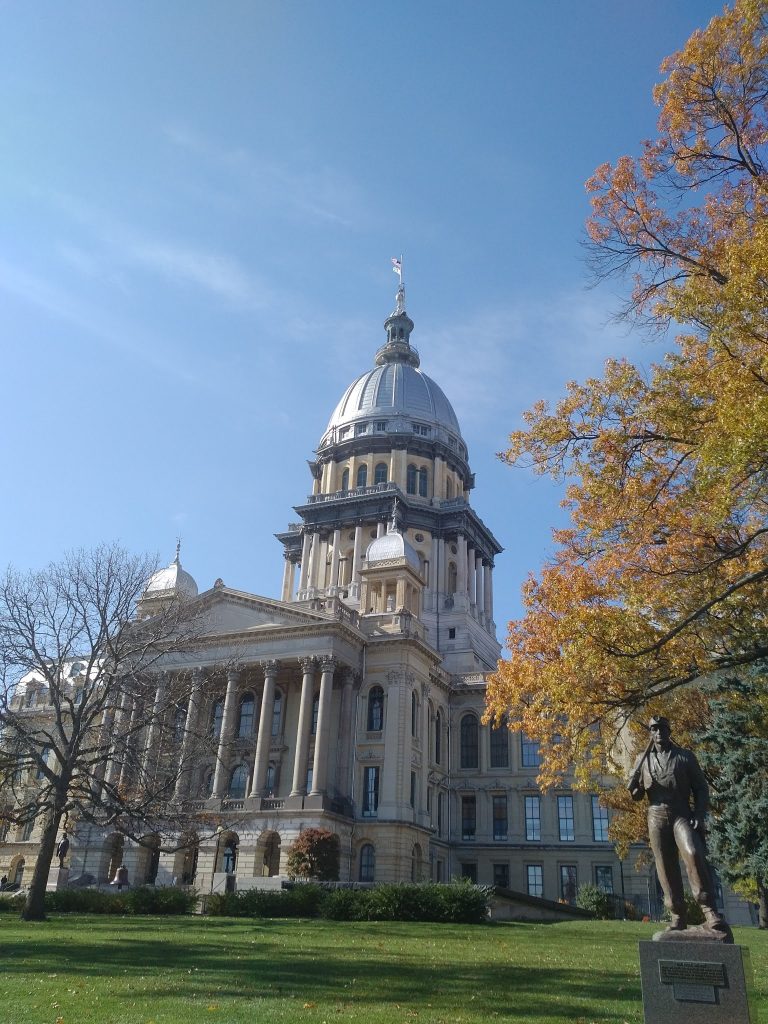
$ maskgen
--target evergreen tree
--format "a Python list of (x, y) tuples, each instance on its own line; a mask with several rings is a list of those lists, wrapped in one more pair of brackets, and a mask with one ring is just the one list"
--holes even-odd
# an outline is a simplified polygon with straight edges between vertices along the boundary
[(768, 705), (763, 681), (759, 686), (750, 681), (730, 681), (720, 690), (721, 696), (711, 702), (712, 717), (706, 730), (700, 737), (700, 762), (711, 783), (712, 813), (710, 820), (709, 846), (712, 856), (728, 882), (758, 895), (760, 928), (768, 928)]

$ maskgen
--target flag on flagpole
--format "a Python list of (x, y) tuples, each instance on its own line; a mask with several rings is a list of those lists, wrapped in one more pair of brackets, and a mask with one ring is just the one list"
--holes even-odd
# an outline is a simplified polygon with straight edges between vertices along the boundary
[(393, 266), (393, 270), (402, 280), (402, 268), (401, 261), (398, 259), (393, 257), (391, 260)]

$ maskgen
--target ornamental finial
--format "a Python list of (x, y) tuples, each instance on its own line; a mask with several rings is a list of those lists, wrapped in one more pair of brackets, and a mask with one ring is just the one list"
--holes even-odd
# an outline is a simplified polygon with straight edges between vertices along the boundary
[(181, 538), (177, 536), (176, 551), (174, 562), (175, 564), (180, 565), (180, 554)]
[(396, 302), (395, 315), (405, 313), (405, 293), (403, 275), (403, 257), (401, 253), (399, 259), (394, 257), (391, 259), (393, 271), (398, 275), (400, 283), (396, 295)]

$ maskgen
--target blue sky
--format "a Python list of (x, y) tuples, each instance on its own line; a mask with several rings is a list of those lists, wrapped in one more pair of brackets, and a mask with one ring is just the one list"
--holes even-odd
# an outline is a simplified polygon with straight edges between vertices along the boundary
[(0, 327), (2, 331), (2, 501), (0, 505), (0, 564), (37, 567), (73, 548), (111, 539), (169, 561), (180, 533), (183, 563), (204, 590), (219, 576), (230, 586), (278, 597), (283, 557), (273, 534), (284, 529), (311, 486), (306, 465), (345, 386), (371, 365), (397, 285), (389, 257), (404, 252), (408, 305), (424, 371), (437, 380), (457, 410), (476, 476), (473, 504), (506, 549), (497, 561), (495, 610), (500, 629), (520, 611), (519, 586), (551, 552), (550, 530), (561, 518), (558, 492), (550, 483), (499, 463), (495, 455), (535, 399), (557, 399), (566, 381), (598, 373), (606, 356), (626, 354), (646, 364), (661, 356), (660, 344), (611, 321), (626, 283), (589, 291), (580, 243), (588, 209), (583, 183), (598, 164), (636, 150), (656, 124), (651, 94), (661, 60), (722, 7), (707, 0), (455, 0), (283, 2), (190, 0), (36, 3), (4, 3), (0, 36)]

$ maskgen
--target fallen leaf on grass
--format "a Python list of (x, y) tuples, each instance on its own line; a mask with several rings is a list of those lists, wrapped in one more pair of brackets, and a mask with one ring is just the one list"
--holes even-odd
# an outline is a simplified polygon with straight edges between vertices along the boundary
[(302, 1005), (304, 1009), (313, 1008), (317, 1005), (316, 1002), (306, 1002)]

